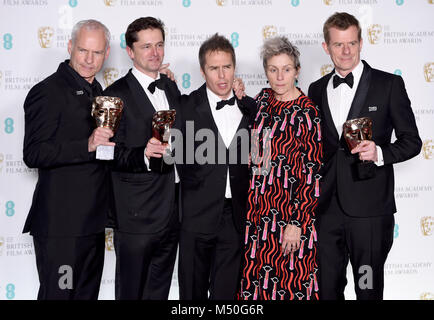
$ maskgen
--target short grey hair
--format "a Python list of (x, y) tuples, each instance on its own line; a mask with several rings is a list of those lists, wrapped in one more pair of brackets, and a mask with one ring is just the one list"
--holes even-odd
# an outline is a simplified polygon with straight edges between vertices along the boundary
[(83, 28), (85, 28), (89, 30), (95, 30), (102, 29), (105, 35), (106, 44), (105, 49), (106, 52), (110, 44), (110, 41), (111, 37), (110, 32), (106, 26), (102, 23), (96, 20), (90, 19), (87, 20), (84, 20), (77, 22), (74, 26), (72, 30), (71, 36), (71, 40), (72, 44), (75, 44), (79, 31)]
[(282, 54), (286, 54), (293, 59), (297, 71), (300, 67), (300, 61), (299, 59), (300, 53), (297, 47), (292, 44), (285, 36), (278, 36), (266, 40), (263, 44), (260, 55), (263, 61), (263, 66), (266, 70), (268, 60), (273, 57)]

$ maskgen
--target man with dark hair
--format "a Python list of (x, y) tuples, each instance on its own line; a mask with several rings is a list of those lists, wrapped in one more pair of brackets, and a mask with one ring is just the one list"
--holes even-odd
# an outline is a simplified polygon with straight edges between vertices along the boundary
[[(393, 164), (407, 160), (417, 155), (421, 148), (421, 142), (409, 99), (401, 77), (372, 68), (364, 61), (359, 60), (363, 42), (359, 23), (355, 17), (347, 13), (335, 13), (324, 23), (324, 37), (323, 48), (334, 63), (334, 70), (309, 86), (309, 96), (318, 104), (322, 117), (322, 135), (324, 155), (323, 181), (319, 206), (319, 224), (318, 233), (320, 272), (320, 294), (322, 299), (343, 299), (346, 282), (346, 269), (349, 260), (352, 266), (357, 299), (383, 299), (384, 265), (393, 241), (394, 217), (395, 212)], [(372, 138), (361, 141), (354, 149), (350, 150), (341, 132), (345, 121), (369, 116), (372, 121)], [(354, 130), (355, 135), (359, 129), (369, 131), (367, 127), (361, 126)], [(395, 131), (396, 141), (391, 142), (392, 131)]]
[[(164, 171), (152, 166), (152, 159), (160, 158), (166, 153), (167, 145), (152, 137), (152, 121), (154, 112), (171, 109), (177, 109), (176, 120), (173, 126), (178, 128), (180, 115), (177, 102), (180, 93), (175, 82), (159, 72), (164, 58), (164, 26), (161, 21), (152, 17), (138, 18), (128, 26), (125, 37), (127, 42), (126, 50), (133, 63), (133, 67), (128, 73), (105, 90), (106, 95), (120, 97), (125, 104), (119, 127), (114, 138), (116, 145), (112, 174), (115, 208), (115, 217), (117, 225), (114, 234), (114, 240), (116, 256), (116, 268), (115, 293), (116, 299), (137, 300), (141, 299), (164, 300), (168, 297), (177, 250), (179, 231), (178, 196), (178, 177), (174, 165), (163, 164)], [(124, 147), (130, 152), (116, 153)], [(124, 161), (123, 157), (127, 157), (129, 161)], [(126, 162), (129, 166), (120, 166)]]
[(28, 167), (38, 168), (38, 177), (31, 208), (24, 227), (24, 232), (30, 232), (33, 237), (40, 285), (38, 299), (84, 300), (97, 299), (104, 265), (105, 231), (109, 208), (109, 178), (107, 168), (103, 162), (96, 160), (95, 153), (97, 145), (115, 145), (108, 140), (112, 135), (111, 129), (103, 128), (95, 129), (95, 122), (91, 115), (92, 99), (102, 94), (102, 87), (94, 77), (100, 70), (110, 51), (110, 33), (102, 23), (94, 20), (82, 20), (74, 26), (68, 48), (70, 59), (60, 64), (56, 72), (33, 87), (28, 94), (24, 103), (25, 119), (25, 130), (23, 158)]
[[(204, 300), (209, 298), (216, 300), (234, 300), (240, 273), (242, 237), (246, 212), (248, 184), (248, 150), (249, 140), (248, 125), (255, 106), (244, 99), (236, 100), (232, 90), (235, 71), (235, 54), (232, 45), (225, 37), (215, 34), (201, 45), (199, 52), (201, 71), (206, 83), (186, 97), (182, 95), (183, 129), (185, 140), (184, 163), (179, 166), (182, 186), (182, 220), (180, 238), (179, 265), (178, 274), (181, 300)], [(189, 138), (206, 135), (206, 142), (188, 140)]]

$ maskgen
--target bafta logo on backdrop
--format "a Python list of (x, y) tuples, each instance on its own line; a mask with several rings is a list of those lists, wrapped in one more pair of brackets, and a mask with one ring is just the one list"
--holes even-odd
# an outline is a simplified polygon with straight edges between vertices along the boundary
[(372, 24), (374, 25), (370, 25), (367, 30), (368, 35), (368, 39), (371, 44), (378, 44), (380, 41), (381, 36), (382, 32), (382, 26), (378, 24)]
[(326, 65), (322, 65), (320, 70), (321, 76), (324, 76), (329, 73), (333, 70), (333, 65), (331, 64), (324, 64)]
[(38, 37), (39, 43), (41, 48), (50, 48), (52, 44), (53, 34), (54, 36), (54, 30), (53, 28), (48, 26), (43, 26), (45, 27), (40, 27), (38, 30)]
[(429, 160), (433, 159), (433, 153), (434, 147), (433, 140), (429, 139), (423, 142), (422, 150), (422, 154), (425, 159)]
[(329, 6), (333, 4), (333, 0), (323, 0), (325, 5), (328, 5)]
[(0, 154), (0, 173), (2, 172), (3, 166), (4, 156), (1, 152)]
[(262, 32), (263, 38), (264, 40), (267, 39), (271, 38), (277, 35), (277, 27), (272, 25), (267, 25), (263, 27)]
[(103, 78), (105, 86), (106, 87), (110, 86), (118, 77), (119, 75), (119, 71), (115, 68), (105, 68), (103, 72)]
[(421, 220), (420, 225), (421, 223), (421, 230), (423, 235), (426, 236), (430, 236), (433, 234), (434, 228), (434, 217), (428, 216), (424, 217), (422, 217)]
[(434, 300), (434, 294), (433, 294), (429, 292), (425, 292), (420, 295), (420, 300)]
[(1, 235), (0, 237), (0, 256), (4, 255), (3, 254), (4, 243), (5, 243), (4, 239)]
[(228, 2), (227, 0), (216, 0), (217, 5), (220, 6), (226, 6)]
[(104, 0), (104, 4), (107, 6), (113, 6), (115, 5), (117, 0)]
[(105, 232), (105, 247), (106, 251), (114, 251), (113, 233), (113, 229), (106, 229)]
[(434, 82), (434, 62), (429, 62), (424, 65), (424, 75), (426, 82)]

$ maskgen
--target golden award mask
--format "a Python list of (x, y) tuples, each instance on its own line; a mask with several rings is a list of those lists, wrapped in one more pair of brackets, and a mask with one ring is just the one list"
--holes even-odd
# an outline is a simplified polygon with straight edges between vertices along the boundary
[(372, 121), (369, 117), (364, 117), (360, 118), (353, 119), (346, 121), (343, 125), (343, 134), (346, 142), (350, 151), (356, 147), (361, 141), (366, 140), (372, 140)]
[[(111, 129), (115, 133), (119, 125), (120, 120), (123, 108), (123, 102), (120, 98), (116, 97), (104, 96), (97, 96), (94, 100), (92, 105), (92, 109), (91, 116), (95, 119), (97, 127), (102, 127)], [(114, 147), (110, 146), (98, 146), (96, 153), (96, 158), (100, 160), (112, 160), (114, 156)]]
[(170, 136), (170, 130), (175, 120), (176, 110), (161, 110), (163, 111), (158, 111), (154, 113), (152, 121), (152, 125), (153, 137), (157, 138), (160, 142), (164, 143), (168, 143)]
[[(152, 123), (152, 136), (158, 140), (163, 143), (168, 143), (170, 139), (170, 130), (175, 121), (176, 110), (164, 110), (155, 112), (153, 116)], [(158, 158), (150, 157), (150, 166), (151, 170), (162, 173), (171, 170), (171, 166), (165, 164), (164, 158), (168, 156), (164, 154), (162, 158)]]
[[(363, 117), (349, 120), (344, 123), (343, 128), (343, 135), (349, 150), (353, 150), (361, 141), (366, 140), (372, 140), (372, 120), (367, 117)], [(376, 166), (373, 161), (362, 161), (354, 163), (355, 171), (356, 175), (359, 180), (364, 180), (372, 178), (376, 175)]]

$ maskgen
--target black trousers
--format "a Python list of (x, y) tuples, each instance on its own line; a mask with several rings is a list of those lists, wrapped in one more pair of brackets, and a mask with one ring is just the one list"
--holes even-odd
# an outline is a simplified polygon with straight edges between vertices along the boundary
[(233, 210), (231, 201), (226, 199), (222, 220), (217, 232), (213, 234), (203, 234), (181, 230), (178, 273), (180, 296), (180, 300), (234, 300), (238, 284), (240, 279), (242, 235), (237, 232), (234, 226), (232, 215)]
[(174, 209), (172, 213), (171, 220), (163, 230), (152, 234), (134, 234), (116, 231), (114, 233), (114, 241), (116, 256), (115, 295), (116, 300), (167, 300), (169, 294), (179, 239), (179, 231), (180, 227), (178, 205), (178, 186), (177, 189)]
[(40, 285), (38, 296), (38, 300), (96, 300), (98, 297), (104, 263), (105, 245), (105, 234), (104, 232), (94, 235), (78, 237), (44, 237), (34, 236), (33, 240), (35, 249), (37, 267)]
[(319, 258), (319, 269), (320, 299), (327, 300), (339, 300), (344, 299), (344, 291), (347, 283), (346, 271), (349, 260), (353, 270), (355, 291), (358, 300), (382, 300), (384, 284), (384, 265), (393, 242), (394, 216), (390, 215), (370, 217), (350, 217), (344, 213), (335, 194), (328, 209), (319, 215), (318, 234)]

